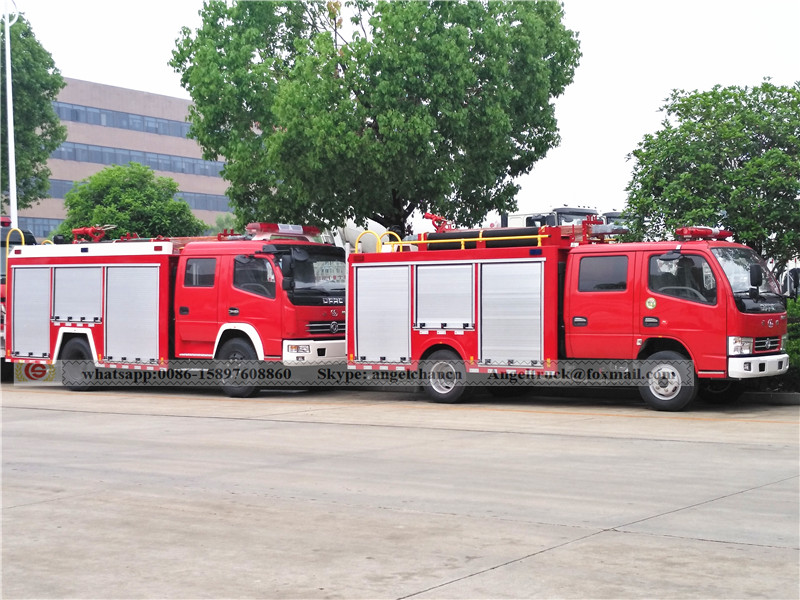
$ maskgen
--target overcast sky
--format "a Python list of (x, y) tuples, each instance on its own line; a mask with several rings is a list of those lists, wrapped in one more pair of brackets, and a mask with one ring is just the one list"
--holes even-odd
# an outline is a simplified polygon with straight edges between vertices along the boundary
[[(716, 85), (759, 85), (764, 77), (771, 77), (774, 83), (788, 85), (800, 80), (800, 0), (564, 0), (567, 27), (578, 32), (583, 56), (574, 81), (555, 105), (563, 142), (534, 167), (533, 171), (519, 181), (522, 187), (518, 199), (521, 210), (532, 212), (563, 205), (588, 206), (603, 210), (622, 209), (632, 166), (625, 159), (645, 134), (657, 130), (663, 116), (657, 111), (672, 89), (706, 90)], [(202, 0), (138, 0), (132, 3), (107, 0), (14, 0), (18, 9), (27, 16), (40, 43), (49, 51), (64, 76), (188, 99), (188, 94), (179, 86), (179, 77), (167, 64), (181, 27), (197, 28)]]

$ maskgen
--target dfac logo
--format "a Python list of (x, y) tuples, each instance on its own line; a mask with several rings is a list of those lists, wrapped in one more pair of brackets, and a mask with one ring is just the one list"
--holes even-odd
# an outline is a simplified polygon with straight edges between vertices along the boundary
[(55, 382), (56, 370), (56, 365), (25, 363), (16, 363), (14, 368), (15, 378), (14, 384), (36, 384), (51, 383)]
[(344, 298), (334, 297), (325, 297), (322, 299), (323, 305), (344, 305)]

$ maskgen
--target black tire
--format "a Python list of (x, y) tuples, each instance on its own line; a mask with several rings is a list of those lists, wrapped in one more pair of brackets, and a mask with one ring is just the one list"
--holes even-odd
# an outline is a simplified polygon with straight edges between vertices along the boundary
[(648, 370), (650, 374), (649, 383), (638, 387), (642, 398), (651, 409), (663, 411), (681, 411), (694, 400), (698, 392), (698, 379), (693, 367), (688, 376), (675, 366), (675, 362), (688, 360), (685, 356), (673, 351), (659, 351), (645, 359), (649, 362)]
[(0, 380), (3, 382), (13, 382), (14, 378), (14, 364), (4, 359), (0, 359)]
[(60, 359), (63, 361), (71, 361), (70, 364), (65, 364), (63, 375), (66, 388), (72, 391), (86, 391), (92, 387), (88, 380), (84, 380), (81, 376), (81, 371), (94, 369), (93, 355), (90, 346), (84, 337), (73, 337), (66, 342), (60, 353)]
[(465, 385), (466, 373), (463, 361), (454, 351), (444, 349), (433, 352), (424, 362), (424, 369), (429, 376), (424, 385), (425, 392), (433, 402), (442, 403), (455, 403), (465, 400), (469, 388)]
[[(218, 352), (216, 359), (223, 361), (253, 361), (257, 360), (257, 355), (253, 347), (249, 342), (239, 338), (234, 338), (224, 343)], [(228, 384), (223, 381), (221, 385), (223, 391), (228, 397), (245, 398), (254, 395), (260, 388), (256, 385)]]
[(740, 398), (744, 391), (744, 387), (741, 381), (726, 379), (713, 379), (711, 380), (705, 380), (700, 383), (698, 395), (702, 400), (713, 403), (722, 404), (732, 403)]

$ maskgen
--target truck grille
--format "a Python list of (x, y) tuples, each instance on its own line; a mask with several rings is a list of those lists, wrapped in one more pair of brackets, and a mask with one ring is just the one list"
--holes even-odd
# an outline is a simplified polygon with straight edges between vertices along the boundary
[(775, 336), (773, 337), (759, 337), (755, 339), (755, 344), (754, 348), (755, 352), (777, 351), (780, 346), (780, 337)]
[(308, 333), (314, 335), (337, 335), (344, 336), (346, 327), (345, 321), (317, 321), (315, 322), (308, 322), (307, 329)]

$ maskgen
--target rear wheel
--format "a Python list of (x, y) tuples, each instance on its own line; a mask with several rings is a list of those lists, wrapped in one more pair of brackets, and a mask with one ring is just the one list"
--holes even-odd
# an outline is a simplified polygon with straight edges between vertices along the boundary
[(674, 351), (659, 351), (647, 358), (649, 365), (648, 383), (639, 387), (640, 395), (651, 409), (665, 411), (679, 411), (685, 408), (696, 396), (698, 391), (697, 377), (692, 365), (688, 372), (675, 363), (689, 361), (686, 357)]
[(64, 371), (63, 373), (64, 383), (67, 389), (74, 391), (85, 391), (91, 387), (88, 381), (82, 375), (82, 371), (86, 371), (94, 368), (93, 358), (91, 348), (84, 337), (74, 337), (67, 341), (60, 354), (61, 361), (71, 361), (63, 365)]
[[(244, 364), (236, 365), (244, 361), (257, 361), (257, 356), (252, 346), (249, 342), (239, 338), (234, 338), (224, 343), (218, 352), (217, 359), (223, 361), (232, 361), (232, 368), (245, 368)], [(221, 386), (226, 396), (239, 398), (250, 397), (258, 391), (259, 386), (255, 385), (245, 385), (238, 383), (229, 383), (224, 380)]]
[(462, 359), (454, 351), (442, 349), (432, 353), (425, 362), (424, 370), (427, 371), (427, 379), (425, 383), (425, 392), (433, 402), (444, 403), (455, 403), (465, 399), (467, 390), (465, 379), (466, 373)]

